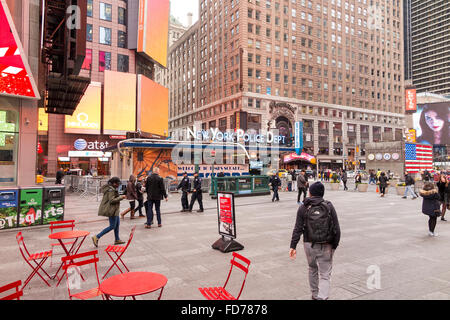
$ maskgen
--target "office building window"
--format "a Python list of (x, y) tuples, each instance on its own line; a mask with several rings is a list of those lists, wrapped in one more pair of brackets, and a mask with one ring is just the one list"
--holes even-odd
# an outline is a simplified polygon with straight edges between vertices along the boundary
[(122, 48), (126, 48), (127, 35), (126, 32), (118, 30), (118, 47)]
[(121, 24), (126, 25), (126, 10), (125, 8), (119, 7), (118, 10), (118, 23)]
[(100, 2), (100, 19), (108, 21), (112, 21), (112, 6), (113, 5)]
[(118, 62), (117, 71), (122, 72), (129, 72), (129, 56), (120, 54), (118, 54)]
[(92, 17), (93, 15), (93, 0), (87, 0), (87, 15), (88, 17)]
[(105, 70), (111, 70), (111, 54), (110, 52), (106, 52), (100, 51), (99, 54), (99, 71), (101, 72)]
[(86, 41), (91, 42), (93, 41), (93, 29), (92, 24), (87, 24), (87, 29), (86, 27), (87, 32), (86, 37)]
[(100, 27), (100, 41), (98, 41), (102, 44), (109, 45), (111, 45), (111, 30), (110, 28)]

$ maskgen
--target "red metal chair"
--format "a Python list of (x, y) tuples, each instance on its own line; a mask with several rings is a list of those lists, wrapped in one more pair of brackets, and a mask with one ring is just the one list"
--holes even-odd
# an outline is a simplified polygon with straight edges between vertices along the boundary
[[(99, 261), (98, 254), (98, 250), (87, 252), (61, 258), (63, 265), (63, 269), (66, 276), (67, 282), (67, 286), (70, 299), (75, 298), (82, 300), (85, 300), (101, 296), (104, 298), (102, 293), (99, 288), (100, 284), (98, 273), (97, 262)], [(80, 283), (83, 278), (80, 271), (79, 267), (90, 264), (94, 265), (97, 282), (98, 286), (90, 289), (75, 293), (71, 292), (71, 286), (73, 289), (73, 286)], [(73, 272), (78, 273), (80, 277), (75, 276)], [(69, 270), (74, 270), (74, 272)]]
[[(64, 221), (51, 221), (49, 227), (51, 235), (52, 234), (56, 231), (57, 232), (73, 230), (75, 226), (75, 220), (68, 220)], [(53, 258), (54, 254), (53, 250), (55, 246), (60, 246), (61, 248), (61, 244), (58, 242), (51, 244), (51, 248), (52, 254), (51, 261), (50, 265), (52, 266)], [(66, 247), (71, 247), (69, 246), (73, 245), (74, 241), (69, 241), (71, 242), (64, 242), (64, 243)]]
[(23, 291), (21, 290), (19, 290), (19, 288), (22, 284), (22, 281), (20, 280), (9, 284), (2, 287), (0, 287), (0, 293), (4, 293), (5, 292), (15, 288), (16, 291), (4, 297), (1, 297), (0, 300), (16, 300), (14, 299), (20, 300), (20, 297), (23, 296)]
[[(104, 279), (111, 269), (115, 266), (118, 268), (121, 273), (123, 273), (123, 272), (118, 265), (118, 261), (120, 261), (128, 273), (130, 271), (129, 270), (122, 260), (121, 257), (125, 252), (127, 249), (133, 238), (136, 227), (136, 226), (131, 229), (129, 240), (125, 246), (115, 245), (109, 245), (105, 250), (105, 251), (113, 262), (112, 266), (111, 266), (103, 276), (102, 279)], [(114, 258), (113, 253), (116, 255)]]
[[(231, 265), (229, 273), (225, 283), (223, 287), (219, 287), (199, 288), (199, 290), (206, 299), (210, 300), (238, 300), (240, 297), (243, 290), (245, 284), (249, 266), (251, 261), (235, 252), (233, 252), (233, 259), (230, 261)], [(234, 267), (241, 269), (245, 274), (241, 288), (237, 297), (235, 297), (229, 293), (226, 289), (226, 287), (230, 278), (232, 271)]]
[[(23, 237), (22, 232), (17, 232), (16, 239), (18, 243), (20, 252), (27, 263), (34, 270), (28, 277), (24, 283), (22, 290), (23, 290), (36, 273), (38, 274), (45, 283), (50, 287), (50, 285), (39, 272), (40, 268), (50, 280), (52, 278), (48, 274), (42, 267), (46, 260), (52, 255), (52, 251), (45, 251), (37, 253), (30, 254), (27, 249)], [(31, 262), (35, 263), (37, 265), (35, 266), (32, 265)]]

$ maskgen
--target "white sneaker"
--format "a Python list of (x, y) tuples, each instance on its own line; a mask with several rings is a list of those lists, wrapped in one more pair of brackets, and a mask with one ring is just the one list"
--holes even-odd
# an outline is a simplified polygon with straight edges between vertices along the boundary
[(439, 236), (438, 235), (438, 233), (434, 232), (433, 235), (435, 237)]
[(303, 202), (297, 202), (297, 203), (299, 206), (303, 204)]
[(435, 236), (434, 235), (434, 233), (430, 231), (429, 230), (428, 235), (431, 237)]

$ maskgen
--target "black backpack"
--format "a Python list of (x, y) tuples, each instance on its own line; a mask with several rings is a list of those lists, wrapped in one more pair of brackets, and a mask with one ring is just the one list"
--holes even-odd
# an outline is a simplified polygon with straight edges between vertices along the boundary
[(332, 243), (334, 236), (334, 225), (331, 213), (331, 210), (328, 201), (323, 200), (319, 204), (313, 205), (306, 207), (306, 216), (305, 227), (309, 240), (313, 245), (317, 243), (319, 244)]

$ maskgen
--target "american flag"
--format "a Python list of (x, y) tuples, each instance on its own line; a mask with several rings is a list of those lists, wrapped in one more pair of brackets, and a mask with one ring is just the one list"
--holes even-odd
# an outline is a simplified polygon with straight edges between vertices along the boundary
[(431, 145), (409, 144), (405, 144), (405, 170), (411, 173), (416, 173), (420, 171), (424, 171), (425, 169), (429, 171), (433, 171), (433, 148)]

